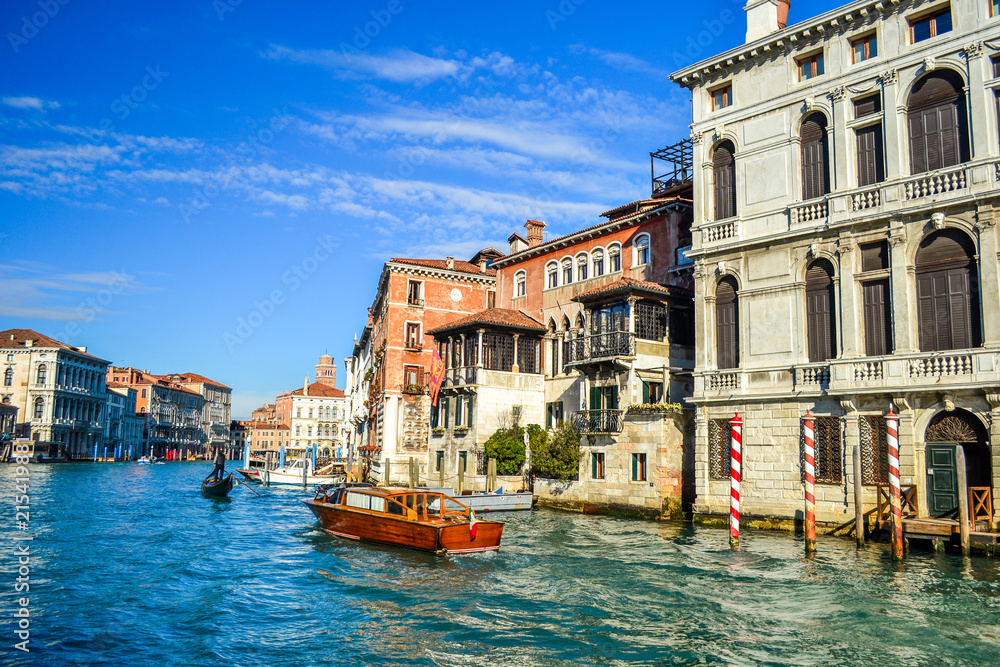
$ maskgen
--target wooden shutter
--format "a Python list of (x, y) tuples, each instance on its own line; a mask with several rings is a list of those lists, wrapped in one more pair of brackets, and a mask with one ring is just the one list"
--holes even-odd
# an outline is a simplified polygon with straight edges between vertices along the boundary
[(592, 463), (591, 478), (594, 479), (598, 479), (598, 467), (597, 454), (592, 452), (591, 459)]
[(862, 187), (882, 182), (884, 178), (884, 164), (883, 157), (884, 151), (882, 129), (880, 124), (858, 129), (856, 135), (857, 139), (858, 185)]
[(443, 427), (446, 428), (449, 426), (450, 398), (445, 398), (441, 400), (441, 408), (443, 416)]
[(819, 197), (829, 192), (828, 163), (826, 125), (825, 118), (821, 115), (815, 114), (805, 120), (800, 131), (803, 198), (807, 200)]
[(713, 154), (713, 167), (715, 187), (715, 220), (722, 220), (736, 215), (735, 194), (735, 175), (734, 148), (730, 142), (724, 142), (717, 147)]
[(834, 339), (834, 318), (833, 301), (834, 293), (831, 267), (826, 261), (817, 261), (808, 269), (806, 279), (807, 335), (810, 362), (822, 362), (834, 357), (835, 344)]
[(950, 230), (932, 235), (923, 241), (916, 257), (917, 281), (917, 299), (919, 326), (920, 351), (939, 351), (974, 347), (980, 345), (977, 273), (973, 257), (975, 250), (971, 240), (962, 233)]
[(861, 253), (862, 261), (862, 272), (882, 270), (889, 268), (888, 255), (888, 248), (886, 242), (881, 241), (872, 243), (859, 245)]
[(642, 380), (642, 404), (650, 404), (650, 384), (647, 380)]
[(602, 409), (601, 400), (601, 387), (592, 386), (590, 389), (590, 410), (598, 410)]
[(946, 74), (933, 74), (926, 77), (915, 86), (907, 101), (911, 168), (913, 174), (945, 168), (959, 164), (966, 159), (966, 137), (961, 88), (956, 86)]
[(735, 282), (730, 279), (725, 279), (719, 283), (716, 295), (716, 325), (717, 347), (717, 365), (719, 369), (737, 368), (739, 363), (738, 326), (738, 306)]
[(889, 291), (889, 279), (884, 279), (862, 283), (865, 343), (865, 355), (870, 356), (880, 356), (892, 353), (891, 318)]

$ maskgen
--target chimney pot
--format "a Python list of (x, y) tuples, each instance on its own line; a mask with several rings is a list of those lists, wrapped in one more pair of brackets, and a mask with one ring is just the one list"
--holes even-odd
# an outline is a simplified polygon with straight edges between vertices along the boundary
[(450, 270), (454, 270), (455, 266), (455, 262), (454, 257), (449, 256), (446, 259), (447, 268)]
[(542, 244), (543, 240), (543, 230), (546, 225), (543, 221), (528, 220), (524, 225), (527, 230), (528, 247), (531, 248)]
[(747, 25), (746, 42), (750, 43), (785, 28), (787, 24), (787, 19), (790, 6), (790, 0), (748, 0), (745, 7), (747, 18)]

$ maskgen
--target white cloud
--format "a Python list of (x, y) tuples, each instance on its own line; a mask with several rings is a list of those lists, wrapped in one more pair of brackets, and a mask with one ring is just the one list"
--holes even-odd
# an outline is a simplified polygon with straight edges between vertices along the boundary
[(323, 50), (295, 49), (279, 45), (271, 45), (268, 50), (260, 55), (268, 59), (288, 61), (303, 64), (317, 65), (343, 74), (348, 73), (360, 76), (367, 76), (399, 83), (424, 83), (438, 79), (456, 76), (459, 72), (461, 64), (454, 60), (430, 57), (405, 49), (397, 49), (382, 55), (372, 55), (364, 52), (346, 53), (336, 50)]
[(20, 109), (30, 109), (44, 112), (47, 109), (54, 109), (60, 106), (58, 102), (43, 100), (37, 97), (25, 96), (20, 97), (4, 97), (0, 100), (4, 105)]

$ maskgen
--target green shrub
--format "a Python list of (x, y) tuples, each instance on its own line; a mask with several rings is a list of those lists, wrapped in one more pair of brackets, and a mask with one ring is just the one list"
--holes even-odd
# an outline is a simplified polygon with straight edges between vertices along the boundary
[(519, 474), (525, 460), (525, 449), (523, 439), (523, 429), (516, 424), (511, 426), (501, 426), (484, 444), (485, 455), (487, 459), (494, 457), (497, 461), (497, 475), (514, 475)]
[(533, 434), (529, 425), (529, 438), (531, 438), (531, 457), (532, 471), (536, 476), (563, 481), (574, 480), (578, 478), (580, 462), (584, 454), (580, 447), (580, 436), (570, 422), (564, 422), (547, 433), (539, 428), (537, 434)]

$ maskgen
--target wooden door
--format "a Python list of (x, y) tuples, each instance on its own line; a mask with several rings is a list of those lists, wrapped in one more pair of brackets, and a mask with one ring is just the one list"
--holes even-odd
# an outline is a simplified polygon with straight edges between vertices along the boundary
[(955, 445), (951, 444), (932, 444), (928, 443), (925, 450), (927, 475), (928, 510), (932, 517), (941, 517), (953, 514), (958, 506), (958, 493)]

